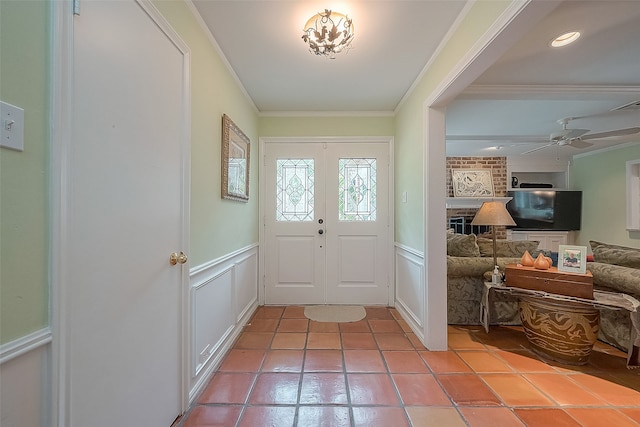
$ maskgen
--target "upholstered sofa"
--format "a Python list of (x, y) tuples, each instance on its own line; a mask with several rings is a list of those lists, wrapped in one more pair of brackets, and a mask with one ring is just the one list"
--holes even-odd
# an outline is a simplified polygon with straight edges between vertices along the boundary
[[(490, 273), (493, 269), (493, 243), (491, 239), (479, 238), (473, 234), (468, 235), (447, 233), (447, 270), (448, 324), (476, 325), (480, 323), (480, 304), (485, 281), (489, 280)], [(528, 250), (533, 256), (537, 255), (538, 241), (516, 241), (498, 240), (496, 249), (497, 261), (499, 268), (503, 273), (506, 264), (514, 264), (519, 262), (523, 253)], [(516, 298), (503, 294), (495, 296), (495, 302), (490, 309), (492, 310), (491, 318), (493, 323), (502, 324), (520, 324)]]
[[(594, 241), (589, 241), (593, 255), (593, 262), (587, 262), (587, 268), (593, 275), (594, 289), (627, 294), (640, 301), (640, 249), (637, 249)], [(630, 345), (630, 319), (629, 312), (625, 310), (617, 310), (601, 309), (599, 339), (621, 349), (628, 350)]]
[[(480, 324), (480, 304), (485, 281), (489, 280), (493, 268), (492, 239), (479, 238), (473, 234), (467, 235), (447, 233), (447, 260), (448, 324), (473, 325)], [(626, 247), (590, 241), (594, 261), (587, 262), (587, 269), (593, 274), (594, 289), (627, 294), (640, 301), (640, 249)], [(599, 339), (614, 346), (627, 351), (630, 345), (630, 332), (631, 328), (629, 312), (624, 310), (601, 309)], [(519, 262), (524, 251), (528, 251), (535, 257), (539, 251), (537, 241), (515, 241), (497, 240), (497, 263), (503, 272), (505, 265)], [(491, 319), (493, 324), (514, 325), (520, 324), (516, 298), (505, 294), (495, 294), (495, 302), (491, 308)], [(546, 250), (544, 255), (551, 255)]]

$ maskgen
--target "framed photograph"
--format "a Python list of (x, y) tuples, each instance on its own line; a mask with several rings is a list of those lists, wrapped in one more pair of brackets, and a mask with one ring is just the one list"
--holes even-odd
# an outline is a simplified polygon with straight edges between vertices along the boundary
[(227, 199), (246, 202), (249, 200), (250, 140), (225, 113), (223, 114), (222, 123), (222, 198)]
[(587, 246), (581, 246), (559, 245), (558, 260), (558, 271), (563, 271), (563, 272), (584, 274), (586, 273), (587, 255)]
[(491, 169), (452, 169), (452, 181), (454, 197), (494, 197), (493, 183)]

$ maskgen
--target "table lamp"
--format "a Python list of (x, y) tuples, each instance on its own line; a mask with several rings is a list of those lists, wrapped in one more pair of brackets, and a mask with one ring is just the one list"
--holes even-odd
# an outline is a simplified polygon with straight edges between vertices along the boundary
[(507, 210), (504, 202), (498, 201), (486, 201), (482, 205), (471, 222), (471, 225), (492, 225), (493, 253), (494, 267), (497, 266), (496, 243), (496, 237), (495, 226), (517, 225)]

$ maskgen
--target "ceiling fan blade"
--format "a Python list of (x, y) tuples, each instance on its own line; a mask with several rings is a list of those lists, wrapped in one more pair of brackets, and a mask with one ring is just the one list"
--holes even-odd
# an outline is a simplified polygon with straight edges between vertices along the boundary
[(575, 148), (586, 148), (594, 145), (595, 144), (582, 140), (584, 139), (579, 138), (575, 138), (570, 141), (568, 145), (569, 145)]
[(640, 133), (640, 127), (634, 127), (628, 128), (604, 132), (585, 135), (581, 138), (582, 140), (593, 139), (605, 138), (609, 137), (629, 135)]
[(569, 139), (578, 138), (585, 134), (589, 132), (589, 130), (587, 129), (567, 129), (568, 133), (565, 136), (566, 139)]
[(526, 151), (521, 154), (524, 154), (522, 155), (531, 153), (550, 147), (557, 144), (555, 143), (550, 143), (552, 144), (547, 144), (543, 146), (537, 147), (533, 149)]

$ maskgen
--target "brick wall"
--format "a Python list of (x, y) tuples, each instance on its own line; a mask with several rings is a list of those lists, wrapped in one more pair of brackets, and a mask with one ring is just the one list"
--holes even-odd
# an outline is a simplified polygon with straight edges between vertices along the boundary
[[(507, 193), (507, 157), (446, 157), (446, 180), (447, 196), (454, 197), (453, 190), (451, 169), (490, 169), (492, 173), (494, 192), (494, 197), (505, 197)], [(447, 218), (463, 216), (469, 218), (469, 222), (475, 215), (477, 208), (471, 209), (447, 209)], [(506, 228), (499, 225), (496, 229), (496, 235), (498, 239), (506, 239)]]

